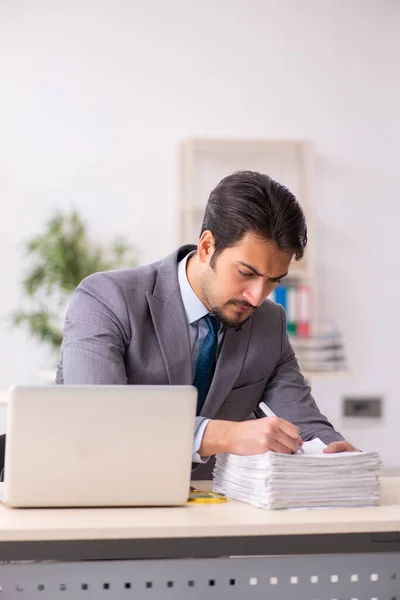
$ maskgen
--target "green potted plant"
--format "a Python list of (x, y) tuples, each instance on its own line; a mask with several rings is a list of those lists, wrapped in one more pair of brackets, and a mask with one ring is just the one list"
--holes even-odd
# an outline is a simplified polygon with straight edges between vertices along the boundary
[(62, 330), (65, 313), (74, 291), (80, 282), (87, 276), (96, 272), (137, 265), (135, 250), (122, 238), (114, 239), (109, 247), (97, 245), (90, 241), (85, 223), (77, 211), (73, 210), (66, 213), (58, 211), (46, 222), (43, 232), (35, 236), (24, 244), (25, 254), (29, 261), (29, 266), (22, 281), (23, 295), (23, 303), (11, 316), (13, 325), (17, 327), (24, 326), (32, 337), (47, 347), (54, 363), (62, 341)]

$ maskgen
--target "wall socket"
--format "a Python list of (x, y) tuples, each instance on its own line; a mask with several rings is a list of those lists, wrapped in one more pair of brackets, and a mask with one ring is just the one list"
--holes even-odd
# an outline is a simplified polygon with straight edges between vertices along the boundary
[(342, 414), (344, 417), (359, 418), (382, 418), (382, 412), (383, 398), (378, 396), (352, 396), (350, 397), (344, 397), (342, 405)]

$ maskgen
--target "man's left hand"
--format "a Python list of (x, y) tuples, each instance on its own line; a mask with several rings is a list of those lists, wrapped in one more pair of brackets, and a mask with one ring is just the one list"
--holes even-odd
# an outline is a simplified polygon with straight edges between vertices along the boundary
[(325, 448), (323, 449), (323, 453), (330, 453), (351, 452), (358, 452), (360, 451), (348, 442), (346, 441), (337, 441), (331, 443)]

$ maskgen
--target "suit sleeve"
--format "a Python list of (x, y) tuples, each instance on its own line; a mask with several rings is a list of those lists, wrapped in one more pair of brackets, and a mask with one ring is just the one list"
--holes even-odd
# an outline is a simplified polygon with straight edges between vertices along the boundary
[(272, 376), (267, 385), (264, 393), (263, 400), (277, 416), (290, 422), (299, 427), (301, 436), (305, 442), (317, 437), (327, 444), (345, 439), (334, 428), (325, 416), (320, 412), (312, 395), (310, 387), (306, 383), (300, 369), (286, 331), (286, 320), (284, 310), (281, 308), (282, 330), (282, 345), (281, 356)]
[(131, 335), (128, 313), (125, 300), (121, 290), (116, 282), (108, 275), (104, 273), (97, 273), (86, 278), (78, 287), (74, 295), (66, 316), (63, 341), (61, 352), (62, 359), (58, 365), (56, 383), (88, 385), (89, 384), (127, 384), (127, 377), (124, 360), (126, 349), (130, 341)]

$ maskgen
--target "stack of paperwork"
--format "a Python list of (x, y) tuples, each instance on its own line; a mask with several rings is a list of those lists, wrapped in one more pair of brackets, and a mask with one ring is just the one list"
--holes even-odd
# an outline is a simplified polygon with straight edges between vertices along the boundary
[(220, 492), (231, 498), (251, 504), (258, 507), (273, 509), (292, 508), (341, 507), (365, 507), (378, 505), (380, 488), (379, 477), (381, 459), (377, 452), (348, 452), (329, 454), (321, 453), (325, 445), (319, 438), (303, 444), (304, 453), (282, 454), (271, 451), (259, 455), (245, 456), (230, 454), (217, 454), (214, 472), (213, 491)]

